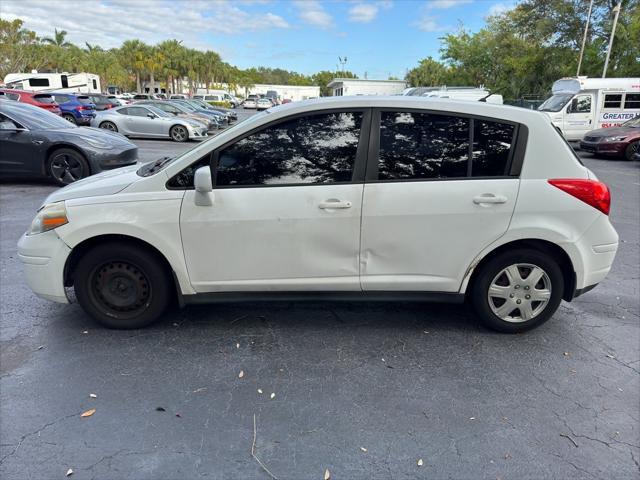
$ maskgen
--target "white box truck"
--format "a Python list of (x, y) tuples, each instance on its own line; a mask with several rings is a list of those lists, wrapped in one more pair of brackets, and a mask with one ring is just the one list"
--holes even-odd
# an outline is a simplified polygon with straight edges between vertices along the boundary
[(540, 111), (547, 112), (553, 122), (561, 131), (568, 141), (580, 141), (587, 132), (595, 129), (616, 127), (640, 114), (640, 78), (589, 78), (581, 76), (565, 78), (555, 81), (552, 87), (552, 95), (539, 107)]

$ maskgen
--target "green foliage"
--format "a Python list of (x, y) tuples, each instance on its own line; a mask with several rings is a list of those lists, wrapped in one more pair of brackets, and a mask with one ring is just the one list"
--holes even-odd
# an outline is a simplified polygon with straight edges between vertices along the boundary
[(358, 78), (355, 74), (349, 71), (329, 71), (323, 70), (311, 76), (311, 80), (312, 84), (320, 87), (320, 92), (321, 96), (330, 96), (331, 92), (327, 85), (335, 78)]
[[(457, 32), (445, 35), (441, 40), (442, 63), (429, 57), (421, 61), (419, 65), (407, 73), (406, 80), (413, 86), (432, 86), (447, 85), (484, 86), (508, 99), (517, 99), (526, 94), (543, 95), (548, 93), (553, 81), (565, 76), (575, 76), (589, 4), (589, 0), (523, 0), (511, 10), (489, 18), (485, 27), (473, 34), (462, 28)], [(624, 0), (617, 28), (607, 77), (640, 76), (640, 2), (636, 0)], [(595, 0), (595, 2), (580, 75), (601, 76), (612, 26), (613, 6), (611, 0)]]

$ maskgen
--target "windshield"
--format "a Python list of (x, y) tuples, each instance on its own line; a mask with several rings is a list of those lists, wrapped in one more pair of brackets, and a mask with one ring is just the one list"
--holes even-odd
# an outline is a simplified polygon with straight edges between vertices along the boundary
[(196, 108), (189, 103), (186, 102), (186, 101), (182, 101), (178, 104), (186, 110), (190, 112), (192, 112), (196, 111)]
[[(30, 130), (37, 130), (78, 128), (75, 125), (59, 116), (38, 107), (34, 107), (28, 106), (32, 108), (8, 108), (5, 111), (10, 117)], [(20, 106), (27, 107), (27, 105)]]
[(621, 126), (624, 127), (640, 128), (640, 115), (639, 115), (634, 118), (623, 123)]
[(573, 98), (574, 94), (555, 94), (549, 98), (539, 106), (538, 110), (541, 111), (558, 112)]

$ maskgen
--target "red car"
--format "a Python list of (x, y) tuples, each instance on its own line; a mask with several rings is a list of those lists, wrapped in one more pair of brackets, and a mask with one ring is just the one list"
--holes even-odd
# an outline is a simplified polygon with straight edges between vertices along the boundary
[(57, 115), (61, 115), (61, 110), (50, 93), (29, 92), (21, 90), (7, 89), (0, 89), (0, 95), (4, 96), (9, 99), (37, 106)]
[(597, 155), (601, 155), (621, 157), (631, 160), (640, 152), (640, 115), (627, 121), (618, 127), (604, 128), (591, 131), (586, 134), (580, 143), (580, 149)]

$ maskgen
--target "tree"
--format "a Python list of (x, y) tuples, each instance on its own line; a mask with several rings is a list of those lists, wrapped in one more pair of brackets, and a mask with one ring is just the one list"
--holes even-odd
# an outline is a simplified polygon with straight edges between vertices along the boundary
[(54, 32), (54, 37), (45, 37), (41, 39), (43, 43), (52, 45), (63, 48), (69, 47), (73, 44), (65, 40), (65, 38), (68, 32), (64, 30), (60, 30), (54, 29), (55, 33)]
[(333, 79), (338, 78), (358, 78), (353, 72), (347, 71), (329, 71), (323, 70), (312, 75), (311, 80), (312, 84), (320, 87), (320, 92), (321, 96), (331, 96), (331, 90), (327, 86)]
[(136, 82), (136, 91), (140, 92), (142, 90), (141, 83), (141, 79), (146, 67), (145, 60), (148, 49), (147, 45), (139, 40), (125, 40), (119, 50), (119, 54), (122, 64), (131, 75), (135, 76)]
[(23, 24), (22, 20), (16, 19), (12, 21), (4, 20), (0, 18), (0, 80), (9, 73), (24, 72), (33, 69), (40, 69), (45, 63), (45, 56), (35, 32), (23, 28)]

